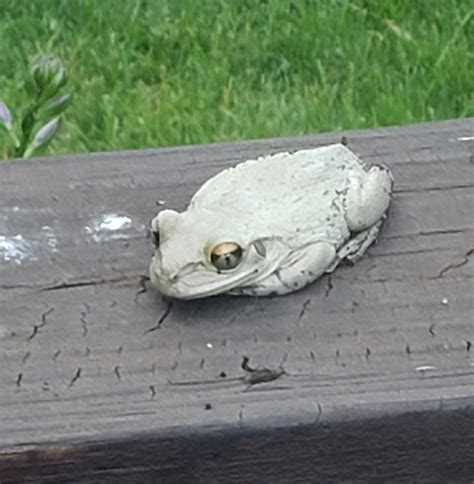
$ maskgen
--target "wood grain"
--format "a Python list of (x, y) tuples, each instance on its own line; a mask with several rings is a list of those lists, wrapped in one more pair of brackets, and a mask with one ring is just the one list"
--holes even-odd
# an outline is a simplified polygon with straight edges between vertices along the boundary
[[(474, 135), (474, 118), (438, 123), (344, 133), (351, 147), (369, 162), (389, 164), (396, 180), (393, 204), (377, 245), (356, 266), (345, 266), (298, 293), (276, 299), (225, 297), (183, 302), (165, 300), (152, 290), (142, 291), (153, 244), (146, 237), (147, 223), (161, 207), (182, 209), (203, 181), (228, 166), (259, 155), (322, 145), (340, 140), (341, 133), (213, 145), (10, 161), (0, 163), (0, 482), (318, 482), (445, 481), (468, 482), (474, 473), (474, 325), (473, 321), (474, 229), (474, 140), (461, 140)], [(282, 363), (286, 373), (271, 382), (246, 386), (241, 365), (244, 354), (253, 366), (277, 369)], [(110, 230), (109, 218), (123, 221), (122, 229)]]

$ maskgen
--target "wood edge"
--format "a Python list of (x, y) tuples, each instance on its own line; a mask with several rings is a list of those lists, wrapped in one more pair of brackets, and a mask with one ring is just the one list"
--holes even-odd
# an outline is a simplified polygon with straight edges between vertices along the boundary
[[(474, 463), (466, 459), (473, 444), (474, 406), (470, 404), (447, 410), (420, 410), (387, 415), (299, 424), (290, 427), (254, 428), (223, 428), (184, 434), (156, 435), (150, 432), (123, 436), (117, 439), (83, 442), (79, 445), (66, 444), (46, 445), (0, 454), (0, 474), (3, 484), (14, 482), (69, 482), (78, 482), (116, 482), (117, 478), (127, 477), (127, 482), (141, 482), (144, 473), (149, 477), (160, 477), (160, 482), (175, 482), (176, 474), (194, 478), (196, 470), (204, 468), (206, 479), (219, 479), (231, 472), (240, 479), (225, 482), (241, 482), (239, 475), (252, 474), (252, 482), (256, 482), (268, 475), (264, 468), (271, 461), (276, 476), (287, 476), (281, 482), (291, 482), (294, 470), (304, 468), (306, 478), (322, 478), (326, 472), (340, 480), (356, 476), (364, 482), (377, 475), (403, 476), (408, 472), (411, 479), (434, 479), (438, 481), (462, 482), (474, 473)], [(374, 475), (373, 462), (377, 462), (377, 469)]]
[(0, 164), (13, 162), (17, 163), (34, 164), (39, 160), (43, 162), (62, 161), (66, 158), (79, 160), (83, 159), (96, 158), (131, 157), (146, 156), (153, 157), (160, 153), (170, 154), (178, 152), (185, 153), (203, 149), (220, 150), (225, 150), (237, 145), (244, 146), (267, 145), (273, 142), (284, 142), (293, 143), (299, 140), (304, 141), (319, 138), (322, 143), (339, 141), (344, 135), (350, 144), (350, 137), (365, 138), (389, 136), (404, 134), (414, 130), (424, 130), (435, 131), (441, 128), (451, 128), (458, 124), (469, 122), (474, 122), (474, 117), (459, 118), (398, 125), (390, 125), (370, 128), (350, 129), (340, 129), (336, 131), (323, 131), (294, 136), (284, 136), (269, 138), (256, 138), (197, 144), (178, 145), (159, 147), (148, 147), (143, 149), (91, 152), (87, 153), (83, 152), (63, 154), (49, 156), (33, 157), (28, 159), (14, 158), (0, 160)]

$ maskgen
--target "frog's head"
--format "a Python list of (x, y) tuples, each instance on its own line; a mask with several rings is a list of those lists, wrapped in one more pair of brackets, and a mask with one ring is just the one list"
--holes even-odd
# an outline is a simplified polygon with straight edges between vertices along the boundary
[(178, 213), (172, 210), (163, 210), (151, 221), (151, 231), (155, 244), (155, 253), (150, 266), (151, 282), (165, 295), (181, 299), (201, 298), (226, 292), (238, 287), (251, 286), (274, 272), (283, 255), (281, 245), (260, 237), (253, 236), (236, 223), (218, 222), (200, 217), (199, 222), (188, 212)]

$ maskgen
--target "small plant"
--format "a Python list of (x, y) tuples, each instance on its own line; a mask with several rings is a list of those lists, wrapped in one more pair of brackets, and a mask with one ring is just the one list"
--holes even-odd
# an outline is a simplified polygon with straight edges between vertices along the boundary
[(26, 85), (29, 93), (33, 100), (22, 119), (19, 129), (15, 124), (13, 117), (6, 104), (0, 99), (0, 130), (6, 131), (13, 147), (5, 146), (3, 152), (4, 158), (12, 157), (19, 157), (28, 158), (45, 150), (58, 130), (60, 123), (60, 116), (69, 104), (71, 99), (71, 94), (61, 92), (67, 81), (67, 76), (63, 63), (57, 56), (50, 54), (41, 54), (34, 59), (31, 65)]

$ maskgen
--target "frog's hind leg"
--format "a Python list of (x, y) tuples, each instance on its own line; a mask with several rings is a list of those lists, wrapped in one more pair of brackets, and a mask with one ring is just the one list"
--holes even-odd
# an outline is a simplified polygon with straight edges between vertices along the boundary
[(393, 184), (393, 179), (387, 167), (375, 165), (362, 177), (352, 177), (348, 180), (350, 184), (344, 201), (345, 209), (345, 218), (349, 229), (355, 235), (338, 250), (335, 265), (344, 258), (353, 262), (359, 259), (376, 239), (381, 226), (386, 216), (385, 214), (388, 208)]
[(384, 215), (388, 208), (393, 184), (393, 179), (389, 170), (383, 166), (375, 165), (370, 168), (363, 177), (349, 177), (349, 187), (344, 201), (345, 209), (345, 218), (348, 226), (351, 232), (356, 233), (364, 231), (377, 224), (379, 220), (383, 219)]

